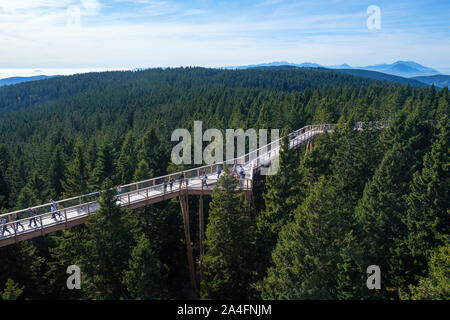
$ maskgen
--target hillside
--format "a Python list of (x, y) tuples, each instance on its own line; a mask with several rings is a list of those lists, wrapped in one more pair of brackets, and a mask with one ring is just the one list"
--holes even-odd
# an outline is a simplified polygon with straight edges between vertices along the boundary
[(33, 81), (41, 80), (51, 78), (56, 76), (37, 75), (39, 76), (23, 77), (12, 77), (1, 79), (0, 80), (0, 87), (7, 85), (11, 85), (16, 84)]
[(423, 87), (427, 84), (419, 79), (415, 78), (411, 79), (393, 75), (380, 72), (366, 70), (358, 69), (335, 69), (335, 71), (353, 75), (356, 76), (368, 78), (381, 81), (393, 82), (403, 84), (409, 84), (414, 87)]
[[(0, 281), (2, 293), (17, 283), (21, 299), (243, 299), (376, 299), (449, 298), (440, 281), (440, 270), (448, 270), (448, 208), (449, 114), (450, 96), (447, 89), (406, 86), (384, 81), (377, 81), (322, 69), (256, 69), (235, 71), (196, 68), (89, 74), (56, 78), (0, 88), (0, 101), (11, 101), (0, 116), (0, 211), (7, 212), (101, 190), (100, 208), (85, 224), (0, 248)], [(316, 139), (311, 150), (282, 148), (277, 175), (255, 176), (252, 201), (245, 201), (235, 176), (223, 174), (212, 196), (204, 196), (205, 236), (205, 253), (200, 260), (199, 237), (199, 196), (188, 196), (194, 260), (202, 263), (204, 280), (198, 283), (200, 295), (192, 290), (180, 202), (175, 198), (137, 209), (119, 208), (116, 203), (117, 186), (188, 169), (192, 164), (171, 164), (171, 150), (177, 143), (170, 140), (174, 129), (184, 128), (191, 132), (194, 121), (203, 121), (203, 129), (280, 129), (283, 134), (310, 124), (337, 123), (337, 129)], [(367, 266), (378, 264), (383, 272), (383, 290), (370, 291), (366, 286)], [(67, 266), (76, 263), (83, 271), (82, 290), (66, 290)], [(32, 108), (12, 102), (15, 94), (27, 97), (42, 92), (41, 103)], [(365, 130), (353, 130), (356, 121), (381, 121), (390, 125), (375, 129), (368, 124)], [(19, 216), (27, 224), (29, 216)]]
[(227, 70), (196, 68), (177, 68), (175, 69), (152, 69), (134, 72), (130, 71), (122, 71), (82, 74), (53, 78), (31, 83), (25, 83), (0, 88), (0, 114), (32, 106), (37, 106), (58, 99), (71, 97), (78, 94), (106, 90), (120, 90), (124, 88), (137, 88), (143, 90), (156, 90), (156, 88), (167, 88), (175, 83), (179, 86), (186, 88), (207, 86), (225, 86), (231, 88), (269, 88), (284, 91), (301, 91), (326, 86), (333, 84), (340, 85), (369, 85), (372, 80), (365, 79), (324, 70), (300, 69), (279, 71), (275, 70)]
[(448, 87), (450, 84), (450, 75), (434, 75), (432, 76), (425, 76), (413, 77), (412, 79), (425, 83), (429, 85), (433, 84), (437, 87), (444, 88), (444, 87)]

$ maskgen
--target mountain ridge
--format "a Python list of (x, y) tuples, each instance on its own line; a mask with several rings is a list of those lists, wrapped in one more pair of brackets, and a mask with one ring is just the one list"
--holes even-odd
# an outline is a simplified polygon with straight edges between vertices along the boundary
[(223, 67), (226, 69), (244, 69), (260, 67), (277, 66), (285, 66), (285, 65), (297, 67), (323, 68), (332, 69), (353, 69), (374, 71), (401, 77), (408, 78), (423, 76), (431, 76), (441, 74), (438, 70), (425, 66), (413, 61), (404, 61), (400, 60), (390, 64), (379, 64), (363, 66), (351, 66), (346, 63), (338, 65), (327, 66), (311, 62), (305, 62), (298, 64), (285, 61), (278, 61), (267, 63), (238, 66)]
[(42, 80), (52, 78), (58, 76), (38, 75), (37, 76), (21, 77), (22, 76), (11, 77), (0, 79), (0, 87), (8, 85), (12, 85), (26, 82)]

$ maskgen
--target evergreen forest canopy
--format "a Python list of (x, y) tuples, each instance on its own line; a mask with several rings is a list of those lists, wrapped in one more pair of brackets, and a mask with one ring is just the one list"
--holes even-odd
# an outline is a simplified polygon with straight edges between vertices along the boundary
[[(171, 133), (176, 127), (191, 130), (195, 120), (203, 120), (203, 128), (256, 128), (280, 128), (284, 134), (308, 124), (337, 123), (335, 131), (315, 139), (313, 151), (282, 149), (278, 175), (257, 177), (253, 204), (244, 201), (234, 179), (225, 173), (211, 197), (205, 197), (206, 235), (200, 299), (448, 299), (450, 295), (449, 258), (449, 143), (449, 89), (420, 88), (372, 80), (327, 70), (295, 69), (222, 70), (198, 68), (177, 69), (95, 73), (48, 79), (0, 88), (0, 209), (6, 212), (77, 195), (178, 171), (184, 168), (170, 163)], [(175, 299), (192, 298), (190, 287), (182, 218), (177, 199), (134, 210), (120, 209), (113, 202), (114, 191), (102, 193), (100, 211), (84, 225), (13, 245), (0, 248), (0, 293), (2, 299)], [(199, 256), (198, 197), (189, 196), (189, 207), (195, 258)], [(75, 264), (82, 270), (82, 290), (68, 290), (66, 268)], [(377, 264), (381, 270), (381, 290), (368, 290), (366, 268)], [(356, 121), (389, 121), (389, 127), (377, 130), (352, 130)]]

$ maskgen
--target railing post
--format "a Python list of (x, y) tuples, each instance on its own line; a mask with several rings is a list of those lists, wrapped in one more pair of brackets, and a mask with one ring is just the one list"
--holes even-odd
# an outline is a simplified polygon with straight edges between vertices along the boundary
[(39, 216), (40, 223), (41, 225), (41, 229), (40, 227), (41, 231), (41, 235), (43, 235), (43, 227), (42, 216)]
[[(15, 221), (12, 225), (13, 231), (14, 229), (14, 236), (16, 243), (17, 241), (17, 232), (18, 226), (16, 222)], [(21, 219), (17, 220), (20, 221), (20, 220)], [(17, 213), (16, 216), (17, 218)]]
[(88, 216), (90, 215), (90, 205), (88, 202), (87, 208)]
[(130, 193), (127, 194), (128, 198), (128, 206), (130, 206)]
[(67, 211), (68, 210), (64, 209), (64, 214), (65, 222), (65, 226), (67, 229)]
[(148, 200), (148, 187), (146, 190), (146, 200)]

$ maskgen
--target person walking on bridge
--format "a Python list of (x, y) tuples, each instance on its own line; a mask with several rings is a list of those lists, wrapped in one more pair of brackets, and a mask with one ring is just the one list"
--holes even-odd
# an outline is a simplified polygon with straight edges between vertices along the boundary
[(217, 177), (218, 180), (220, 177), (220, 175), (222, 171), (220, 167), (219, 166), (218, 164), (216, 167)]
[(207, 180), (207, 178), (206, 171), (203, 171), (202, 176), (202, 183), (207, 187), (208, 187)]
[(2, 237), (3, 237), (5, 232), (7, 231), (10, 235), (11, 234), (13, 233), (8, 229), (7, 225), (7, 221), (5, 217), (4, 216), (1, 220), (2, 228)]
[(180, 174), (179, 179), (180, 186), (181, 188), (185, 179), (185, 175), (184, 172), (180, 172), (182, 173)]
[(241, 166), (243, 165), (240, 165), (239, 172), (240, 185), (242, 188), (243, 184), (243, 180), (245, 177), (245, 172), (243, 167)]
[(234, 162), (231, 172), (233, 175), (237, 173), (237, 164), (235, 163)]
[(172, 192), (173, 185), (174, 181), (175, 180), (171, 177), (169, 180), (170, 192)]
[(32, 227), (31, 224), (33, 221), (36, 228), (38, 226), (36, 220), (35, 216), (36, 214), (36, 210), (34, 208), (30, 208), (29, 211), (30, 220), (29, 221), (29, 227)]
[(56, 219), (56, 213), (61, 219), (61, 215), (60, 212), (59, 212), (57, 207), (59, 206), (57, 204), (52, 198), (51, 203), (51, 207), (52, 217), (55, 221)]
[(22, 225), (20, 221), (21, 217), (20, 219), (20, 214), (17, 214), (15, 219), (16, 223), (15, 225), (15, 229), (18, 233), (19, 227), (19, 226), (22, 227), (23, 232), (25, 230), (23, 225)]

